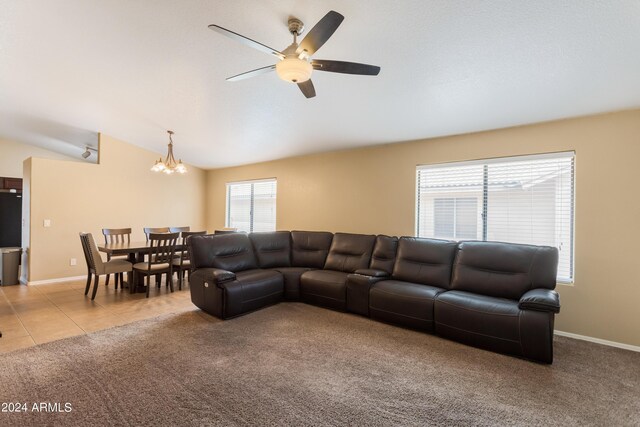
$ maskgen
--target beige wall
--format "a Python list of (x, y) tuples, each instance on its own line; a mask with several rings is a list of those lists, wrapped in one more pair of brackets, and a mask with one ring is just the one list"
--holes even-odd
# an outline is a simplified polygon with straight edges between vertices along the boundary
[[(29, 183), (30, 214), (29, 281), (35, 281), (86, 275), (86, 267), (78, 234), (82, 231), (92, 232), (97, 242), (102, 241), (101, 228), (133, 228), (132, 240), (144, 240), (143, 227), (176, 226), (191, 226), (194, 231), (204, 229), (206, 173), (190, 165), (188, 174), (169, 176), (149, 171), (159, 155), (101, 134), (100, 139), (100, 164), (92, 164), (35, 158), (31, 159)], [(51, 228), (42, 227), (45, 219), (51, 219)], [(77, 258), (77, 266), (70, 266), (70, 258)], [(30, 169), (25, 164), (25, 172)]]
[(0, 177), (14, 177), (19, 178), (23, 177), (23, 161), (30, 157), (46, 158), (51, 159), (75, 160), (67, 156), (35, 146), (4, 139), (0, 139)]
[(224, 227), (225, 182), (272, 177), (278, 178), (277, 229), (299, 229), (410, 235), (414, 234), (416, 165), (485, 158), (573, 150), (576, 150), (575, 286), (558, 285), (562, 301), (562, 312), (557, 318), (557, 330), (640, 346), (640, 276), (637, 271), (640, 255), (637, 248), (640, 241), (640, 197), (634, 197), (640, 183), (640, 110), (623, 112), (473, 134), (307, 156), (239, 167), (208, 171), (207, 229)]

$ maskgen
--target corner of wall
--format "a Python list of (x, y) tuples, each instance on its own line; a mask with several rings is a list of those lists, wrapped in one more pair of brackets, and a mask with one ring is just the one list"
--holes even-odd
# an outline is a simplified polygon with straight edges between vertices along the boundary
[(28, 283), (30, 268), (30, 260), (29, 253), (31, 245), (31, 234), (30, 230), (31, 224), (31, 174), (32, 156), (23, 161), (23, 182), (22, 205), (22, 243), (23, 251), (21, 257), (21, 266), (20, 283)]

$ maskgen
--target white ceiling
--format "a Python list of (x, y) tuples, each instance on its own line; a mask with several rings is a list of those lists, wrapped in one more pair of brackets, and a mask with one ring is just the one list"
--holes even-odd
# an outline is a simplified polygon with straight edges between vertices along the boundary
[[(89, 137), (100, 131), (157, 152), (166, 151), (166, 129), (174, 130), (175, 154), (190, 163), (208, 168), (236, 165), (308, 153), (470, 132), (636, 107), (640, 104), (640, 0), (503, 0), (499, 1), (455, 0), (218, 0), (1, 0), (0, 5), (0, 136), (55, 149), (54, 144), (84, 145)], [(224, 81), (229, 76), (274, 63), (274, 58), (226, 38), (206, 28), (213, 22), (280, 50), (292, 42), (285, 23), (290, 14), (303, 20), (308, 30), (331, 8), (345, 15), (344, 23), (314, 57), (376, 64), (383, 68), (378, 77), (315, 72), (312, 77), (318, 96), (307, 100), (294, 85), (279, 80), (275, 73), (233, 83)], [(52, 136), (43, 123), (71, 130)]]

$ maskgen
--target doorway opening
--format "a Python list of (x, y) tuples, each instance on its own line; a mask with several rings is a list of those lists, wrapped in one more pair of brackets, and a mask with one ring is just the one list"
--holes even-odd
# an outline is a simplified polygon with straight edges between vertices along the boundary
[(23, 182), (22, 178), (0, 177), (0, 247), (22, 247), (22, 190)]

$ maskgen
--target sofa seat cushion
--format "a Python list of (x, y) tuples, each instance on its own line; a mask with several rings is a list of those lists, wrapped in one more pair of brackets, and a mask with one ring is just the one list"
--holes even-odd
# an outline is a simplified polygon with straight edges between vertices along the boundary
[(449, 291), (438, 295), (435, 305), (435, 323), (436, 333), (443, 336), (476, 346), (518, 355), (522, 353), (519, 322), (520, 312), (517, 301), (487, 296), (461, 291)]
[(344, 311), (346, 310), (346, 284), (348, 273), (329, 270), (312, 270), (302, 274), (300, 282), (300, 290), (301, 298), (304, 302)]
[[(151, 270), (152, 272), (156, 271), (165, 270), (169, 270), (170, 266), (170, 264), (169, 263), (165, 263), (153, 264), (149, 265), (149, 263), (145, 262), (141, 262), (134, 264), (133, 267), (135, 270), (146, 271)], [(121, 261), (112, 261), (113, 265), (115, 265), (115, 262), (123, 262)]]
[(172, 262), (173, 266), (175, 267), (190, 268), (191, 263), (189, 259), (184, 259), (182, 260), (178, 259), (174, 259)]
[(434, 328), (434, 302), (438, 294), (443, 293), (444, 289), (421, 284), (394, 280), (384, 280), (374, 284), (370, 291), (369, 311), (372, 318), (413, 328), (432, 332)]
[(257, 269), (236, 272), (236, 279), (217, 285), (224, 290), (224, 317), (227, 318), (235, 316), (267, 306), (281, 301), (284, 287), (282, 275), (277, 271)]
[(311, 270), (310, 268), (302, 267), (278, 267), (272, 269), (282, 274), (284, 281), (284, 298), (288, 301), (300, 301), (300, 280), (303, 273)]

